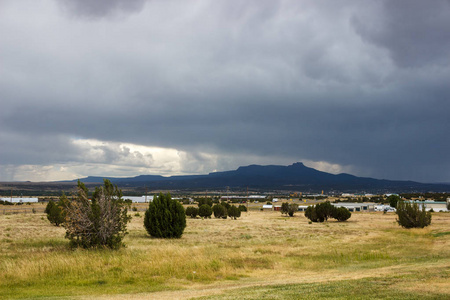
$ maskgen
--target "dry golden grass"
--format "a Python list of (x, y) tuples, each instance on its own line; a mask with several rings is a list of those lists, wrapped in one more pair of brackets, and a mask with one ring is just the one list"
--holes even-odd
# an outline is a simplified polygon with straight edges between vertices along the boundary
[(432, 226), (422, 229), (403, 229), (396, 224), (394, 214), (371, 213), (356, 213), (346, 222), (310, 223), (300, 212), (294, 218), (284, 217), (278, 212), (250, 211), (237, 220), (205, 219), (187, 219), (187, 226), (182, 239), (171, 240), (151, 239), (143, 228), (143, 211), (138, 217), (132, 211), (133, 221), (128, 225), (129, 233), (125, 239), (127, 247), (118, 251), (100, 250), (70, 250), (64, 237), (64, 229), (50, 225), (43, 214), (11, 215), (0, 215), (0, 298), (21, 298), (43, 296), (73, 296), (79, 298), (93, 297), (130, 299), (151, 298), (163, 299), (226, 295), (232, 291), (245, 295), (249, 289), (262, 288), (280, 292), (271, 286), (292, 284), (299, 288), (298, 284), (319, 284), (324, 287), (334, 282), (347, 282), (356, 287), (361, 280), (373, 278), (396, 278), (392, 294), (403, 292), (415, 295), (426, 293), (437, 293), (438, 297), (450, 296), (449, 283), (450, 251), (450, 214), (440, 213), (433, 214)]

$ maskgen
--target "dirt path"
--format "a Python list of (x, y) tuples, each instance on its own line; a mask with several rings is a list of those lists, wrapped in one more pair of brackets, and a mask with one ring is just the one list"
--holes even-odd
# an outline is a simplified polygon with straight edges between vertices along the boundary
[[(128, 299), (132, 300), (139, 299), (188, 299), (207, 296), (211, 296), (223, 294), (234, 290), (243, 288), (262, 287), (274, 285), (296, 284), (307, 283), (315, 283), (345, 280), (354, 280), (366, 278), (383, 277), (390, 275), (397, 275), (418, 272), (423, 272), (428, 269), (432, 269), (436, 267), (443, 267), (442, 262), (436, 264), (418, 265), (411, 265), (407, 264), (367, 270), (362, 270), (344, 273), (333, 270), (329, 272), (304, 272), (296, 274), (279, 274), (276, 278), (266, 279), (245, 278), (238, 281), (228, 282), (217, 282), (209, 285), (193, 284), (181, 290), (134, 294), (127, 294), (81, 297), (75, 299)], [(445, 264), (444, 268), (450, 268), (450, 261)], [(433, 289), (433, 285), (428, 288)]]

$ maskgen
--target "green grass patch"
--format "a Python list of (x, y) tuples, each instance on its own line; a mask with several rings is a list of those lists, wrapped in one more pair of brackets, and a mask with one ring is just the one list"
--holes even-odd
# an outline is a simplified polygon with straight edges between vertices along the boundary
[(447, 232), (440, 232), (432, 234), (433, 237), (442, 237), (448, 235), (450, 235), (450, 231), (445, 231)]
[(399, 288), (397, 284), (409, 281), (412, 285), (417, 280), (412, 277), (407, 278), (393, 277), (386, 278), (368, 278), (356, 280), (347, 280), (318, 283), (311, 283), (259, 286), (234, 290), (220, 295), (214, 296), (203, 297), (199, 299), (264, 299), (444, 299), (448, 299), (449, 294), (440, 292), (430, 291), (410, 291)]
[(35, 250), (33, 251), (39, 250), (44, 251), (50, 248), (53, 250), (69, 250), (69, 243), (67, 240), (61, 239), (47, 239), (45, 240), (22, 240), (16, 241), (10, 246), (16, 250)]

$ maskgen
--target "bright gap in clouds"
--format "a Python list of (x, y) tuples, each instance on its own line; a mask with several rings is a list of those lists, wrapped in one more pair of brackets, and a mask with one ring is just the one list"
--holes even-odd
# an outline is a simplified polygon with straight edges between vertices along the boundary
[[(91, 176), (115, 176), (119, 177), (134, 176), (146, 174), (169, 175), (179, 175), (184, 174), (183, 166), (183, 162), (187, 159), (188, 153), (171, 148), (155, 147), (126, 143), (103, 141), (92, 139), (77, 139), (72, 141), (75, 147), (81, 149), (85, 156), (85, 159), (78, 159), (78, 161), (84, 161), (86, 165), (93, 164), (102, 166), (100, 169), (87, 172)], [(86, 171), (82, 172), (86, 175)]]
[[(65, 158), (65, 161), (49, 165), (4, 165), (2, 173), (3, 180), (10, 181), (50, 181), (69, 180), (91, 176), (120, 177), (131, 177), (150, 174), (168, 176), (196, 173), (202, 170), (197, 170), (190, 168), (186, 168), (186, 162), (191, 160), (191, 155), (186, 152), (171, 148), (154, 147), (125, 143), (104, 141), (93, 139), (89, 139), (71, 138), (70, 145), (74, 151), (70, 156)], [(195, 156), (207, 160), (214, 161), (214, 156), (206, 154), (198, 154)]]
[(233, 170), (239, 167), (254, 164), (267, 165), (271, 164), (288, 165), (301, 160), (307, 166), (323, 171), (335, 174), (345, 172), (351, 174), (353, 170), (351, 166), (343, 166), (322, 161), (303, 160), (292, 157), (285, 157), (231, 154), (200, 152), (189, 152), (172, 148), (154, 147), (129, 143), (111, 142), (94, 139), (70, 138), (70, 147), (74, 150), (65, 161), (52, 164), (34, 165), (30, 164), (22, 165), (3, 165), (2, 177), (7, 181), (50, 181), (71, 180), (88, 176), (121, 177), (132, 177), (140, 175), (159, 175), (166, 176), (207, 174), (211, 172)]

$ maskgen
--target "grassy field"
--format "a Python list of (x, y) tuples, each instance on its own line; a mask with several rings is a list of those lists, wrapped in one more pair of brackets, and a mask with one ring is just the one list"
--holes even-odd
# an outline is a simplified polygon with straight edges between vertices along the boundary
[(237, 220), (202, 219), (187, 219), (187, 226), (183, 238), (176, 240), (150, 239), (143, 227), (143, 213), (130, 213), (133, 217), (125, 242), (127, 247), (118, 251), (69, 249), (64, 229), (50, 225), (43, 213), (0, 215), (0, 299), (46, 298), (53, 299), (139, 299), (143, 298), (162, 299), (192, 298), (219, 299), (389, 299), (450, 299), (450, 213), (434, 213), (431, 226), (424, 229), (404, 230), (395, 223), (395, 214), (371, 213), (354, 213), (349, 221), (342, 223), (332, 221), (313, 225), (300, 212), (293, 218), (284, 217), (278, 212), (250, 211)]

